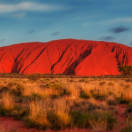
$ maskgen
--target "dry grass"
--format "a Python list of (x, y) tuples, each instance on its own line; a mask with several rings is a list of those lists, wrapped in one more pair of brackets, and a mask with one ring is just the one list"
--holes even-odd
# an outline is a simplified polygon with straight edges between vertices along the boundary
[(1, 103), (2, 101), (2, 107), (7, 110), (10, 110), (14, 108), (14, 98), (10, 93), (6, 92), (2, 94)]
[(61, 121), (61, 123), (62, 121), (64, 125), (68, 125), (70, 122), (71, 118), (69, 114), (70, 109), (70, 105), (67, 101), (67, 99), (63, 98), (62, 99), (58, 99), (54, 102), (53, 107), (55, 113), (59, 118)]
[[(50, 100), (52, 99), (48, 99), (46, 100), (39, 100), (41, 101), (35, 100), (30, 102), (29, 105), (29, 114), (28, 119), (33, 122), (42, 126), (46, 127), (50, 127), (51, 125), (51, 124), (48, 119), (48, 117), (47, 117), (49, 112), (53, 112), (57, 117), (59, 121), (58, 123), (61, 123), (65, 126), (67, 126), (70, 122), (69, 107), (66, 103), (65, 100), (61, 99), (63, 100), (58, 99), (54, 101)], [(60, 125), (62, 124), (58, 124)]]
[(58, 84), (58, 88), (57, 89), (56, 85), (50, 85), (52, 86), (49, 85), (48, 87), (44, 86), (45, 87), (39, 87), (42, 85), (39, 86), (38, 84), (34, 83), (31, 84), (27, 84), (27, 87), (24, 87), (22, 93), (23, 96), (27, 96), (38, 95), (44, 98), (54, 95), (55, 96), (59, 96), (61, 93), (63, 89), (60, 89)]
[(132, 89), (124, 89), (122, 93), (121, 94), (124, 99), (128, 100), (132, 100)]
[(67, 83), (66, 89), (68, 89), (66, 90), (70, 92), (70, 97), (73, 99), (78, 99), (80, 95), (80, 92), (81, 88), (80, 90), (81, 87), (79, 83)]
[[(16, 104), (19, 108), (18, 111), (22, 107), (28, 111), (28, 115), (24, 115), (22, 112), (21, 118), (23, 116), (30, 121), (34, 125), (39, 125), (48, 128), (53, 128), (54, 124), (59, 126), (56, 128), (64, 128), (71, 125), (72, 119), (71, 111), (74, 110), (82, 112), (85, 111), (90, 112), (93, 110), (98, 109), (105, 110), (109, 110), (110, 104), (116, 105), (117, 98), (121, 98), (128, 101), (132, 101), (132, 82), (130, 78), (128, 82), (124, 79), (116, 79), (106, 78), (105, 80), (100, 78), (87, 78), (83, 79), (73, 78), (68, 79), (66, 78), (42, 78), (36, 81), (32, 81), (28, 79), (12, 79), (14, 78), (8, 79), (0, 79), (0, 91), (4, 87), (8, 87), (8, 90), (5, 92), (0, 92), (0, 103), (4, 109), (9, 110), (13, 109)], [(94, 131), (105, 131), (108, 124), (107, 124), (106, 120), (99, 119), (97, 120), (90, 120), (89, 123), (93, 130)], [(82, 90), (84, 95), (88, 96), (88, 98), (84, 98), (80, 96)], [(55, 116), (50, 118), (50, 120), (48, 116), (51, 111)], [(32, 98), (33, 95), (41, 96), (43, 98)], [(85, 117), (82, 116), (82, 121), (86, 123), (85, 121)], [(64, 93), (64, 89), (68, 92), (69, 94)]]
[(92, 128), (93, 132), (106, 132), (107, 128), (107, 121), (106, 120), (98, 119), (99, 120), (94, 121), (96, 120), (89, 120), (90, 125)]
[(31, 101), (29, 104), (29, 114), (28, 119), (33, 122), (40, 125), (45, 126), (50, 126), (50, 124), (48, 120), (47, 119), (47, 108), (49, 107), (45, 106), (44, 107), (44, 102), (40, 101)]
[(33, 87), (31, 88), (24, 88), (23, 92), (22, 93), (23, 96), (30, 96), (34, 94), (36, 94), (43, 97), (47, 97), (53, 94), (56, 94), (57, 96), (58, 92), (58, 91), (51, 88), (47, 88), (43, 89), (38, 87)]

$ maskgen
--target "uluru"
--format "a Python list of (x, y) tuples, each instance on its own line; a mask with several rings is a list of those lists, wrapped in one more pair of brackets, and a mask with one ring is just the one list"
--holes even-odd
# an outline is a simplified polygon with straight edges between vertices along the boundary
[(125, 65), (129, 65), (132, 66), (132, 48), (124, 45), (122, 44), (118, 44), (113, 42), (95, 41), (84, 40), (68, 39), (62, 39), (60, 40), (55, 40), (47, 42), (35, 42), (16, 44), (8, 46), (2, 47), (0, 47), (0, 73), (10, 73), (31, 74), (35, 73), (46, 74), (60, 74), (92, 76), (109, 75), (118, 75), (120, 74), (119, 70), (119, 66)]

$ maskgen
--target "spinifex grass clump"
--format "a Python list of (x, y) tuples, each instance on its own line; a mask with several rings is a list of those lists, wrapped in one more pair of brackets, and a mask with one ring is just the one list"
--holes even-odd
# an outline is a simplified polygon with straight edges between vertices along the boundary
[(6, 110), (12, 110), (14, 107), (14, 97), (8, 92), (6, 92), (2, 94), (1, 103), (2, 101), (2, 107)]
[(69, 114), (71, 114), (71, 126), (74, 127), (75, 126), (81, 128), (89, 128), (90, 126), (89, 122), (90, 116), (90, 114), (88, 113), (83, 113), (79, 111), (73, 111)]
[(70, 107), (69, 101), (67, 99), (63, 98), (58, 98), (53, 100), (55, 101), (53, 102), (52, 103), (52, 108), (48, 113), (48, 119), (52, 125), (51, 127), (54, 129), (63, 129), (70, 126), (71, 121), (71, 117), (69, 113)]
[(101, 131), (112, 130), (116, 121), (116, 119), (113, 115), (109, 113), (104, 111), (98, 112), (99, 111), (93, 112), (83, 112), (77, 111), (73, 111), (71, 112), (72, 122), (72, 126), (75, 126), (81, 128), (91, 128), (95, 131)]
[(111, 106), (115, 106), (118, 105), (119, 102), (118, 101), (114, 96), (109, 96), (106, 101), (107, 101), (107, 104)]
[(27, 125), (31, 127), (44, 128), (45, 130), (45, 128), (62, 129), (67, 127), (68, 126), (69, 126), (71, 118), (70, 120), (70, 117), (68, 107), (65, 102), (64, 100), (57, 100), (52, 102), (51, 98), (46, 100), (33, 100), (30, 102), (29, 103), (29, 113), (26, 119)]
[(106, 96), (105, 93), (102, 92), (101, 89), (93, 89), (95, 90), (91, 90), (90, 93), (92, 97), (98, 100), (105, 100)]
[(39, 128), (44, 128), (42, 127), (46, 128), (44, 127), (49, 127), (50, 125), (49, 121), (47, 119), (47, 110), (45, 109), (47, 109), (44, 105), (43, 101), (34, 100), (30, 102), (29, 105), (29, 114), (27, 120), (27, 124), (30, 126), (35, 126)]
[(65, 95), (69, 95), (70, 93), (66, 90), (65, 86), (63, 86), (59, 83), (49, 83), (48, 85), (44, 85), (44, 87), (39, 87), (36, 85), (35, 85), (32, 87), (24, 87), (22, 91), (22, 95), (25, 96), (38, 96), (42, 98), (50, 98), (48, 97), (55, 98), (60, 97)]
[(11, 93), (15, 95), (16, 96), (21, 96), (23, 91), (24, 87), (21, 83), (15, 82), (10, 82), (10, 84), (9, 82), (7, 86)]
[(49, 113), (48, 111), (48, 116), (47, 117), (50, 123), (52, 124), (50, 128), (58, 130), (59, 129), (64, 129), (70, 126), (70, 117), (68, 113), (60, 113), (56, 112), (58, 113), (50, 111)]
[(80, 93), (80, 98), (88, 99), (90, 97), (84, 92), (86, 91), (81, 90)]
[(112, 130), (114, 126), (115, 122), (116, 124), (116, 119), (111, 113), (104, 111), (96, 111), (98, 112), (93, 112), (91, 115), (91, 119), (89, 120), (90, 126), (91, 124), (92, 129), (101, 130), (101, 129), (108, 130)]
[(125, 92), (125, 89), (123, 93), (122, 91), (120, 94), (120, 96), (116, 97), (118, 103), (123, 104), (129, 104), (129, 102), (132, 102), (132, 93), (130, 89), (128, 92), (127, 88)]
[(58, 95), (55, 96), (59, 96), (70, 95), (70, 92), (68, 91), (67, 90), (65, 87), (66, 86), (60, 83), (51, 83), (50, 82), (49, 87), (58, 92)]
[(10, 93), (6, 92), (2, 93), (0, 107), (0, 115), (2, 116), (6, 115), (10, 115), (11, 113), (14, 108), (15, 102), (14, 103), (14, 98)]

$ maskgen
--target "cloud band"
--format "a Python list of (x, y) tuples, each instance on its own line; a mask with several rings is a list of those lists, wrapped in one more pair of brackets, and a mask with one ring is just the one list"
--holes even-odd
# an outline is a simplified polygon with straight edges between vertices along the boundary
[(51, 11), (61, 10), (65, 8), (62, 6), (47, 4), (43, 4), (31, 2), (21, 2), (23, 3), (13, 4), (0, 4), (0, 13), (10, 13), (20, 11), (46, 11), (44, 12)]

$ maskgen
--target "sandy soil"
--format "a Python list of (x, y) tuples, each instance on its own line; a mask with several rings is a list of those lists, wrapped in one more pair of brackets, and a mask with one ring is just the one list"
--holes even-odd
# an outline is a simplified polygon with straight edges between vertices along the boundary
[(6, 117), (0, 117), (0, 132), (90, 132), (90, 130), (86, 129), (76, 129), (76, 128), (71, 130), (67, 129), (68, 130), (64, 130), (56, 131), (48, 130), (42, 131), (44, 130), (38, 130), (31, 128), (26, 128), (23, 122), (21, 121), (17, 121), (12, 118), (8, 117), (10, 118)]

